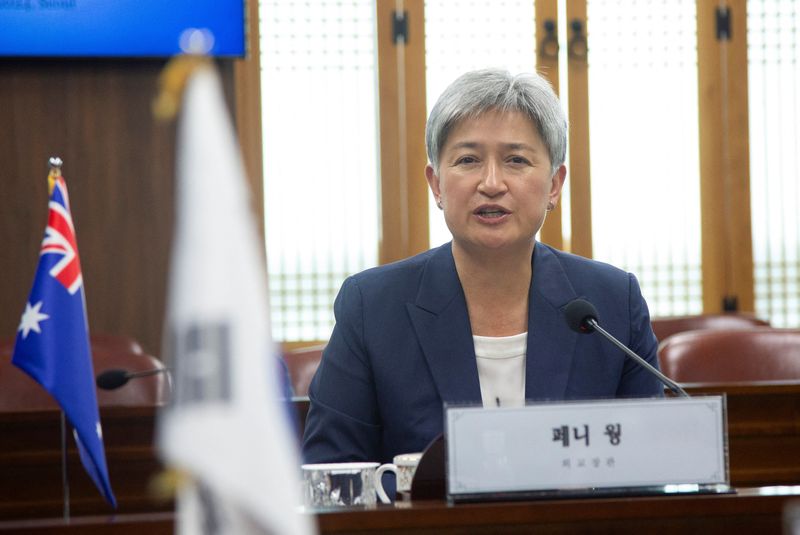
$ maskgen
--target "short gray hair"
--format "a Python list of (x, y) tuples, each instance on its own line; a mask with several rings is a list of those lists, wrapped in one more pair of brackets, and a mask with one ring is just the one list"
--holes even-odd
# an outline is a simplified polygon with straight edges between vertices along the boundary
[(502, 112), (517, 111), (527, 116), (535, 126), (549, 154), (553, 174), (565, 162), (568, 124), (563, 109), (549, 82), (539, 75), (528, 73), (514, 75), (503, 69), (484, 69), (465, 73), (449, 85), (438, 99), (431, 112), (426, 125), (426, 148), (429, 161), (438, 175), (439, 157), (451, 131), (464, 118), (475, 118), (488, 111), (497, 110)]

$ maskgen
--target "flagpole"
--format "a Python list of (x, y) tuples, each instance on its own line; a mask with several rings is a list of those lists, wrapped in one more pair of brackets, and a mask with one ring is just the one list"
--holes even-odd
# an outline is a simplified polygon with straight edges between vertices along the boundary
[(65, 521), (70, 521), (70, 497), (68, 477), (67, 466), (67, 448), (66, 425), (66, 420), (64, 410), (60, 411), (61, 431), (61, 453), (62, 475), (63, 516)]
[[(68, 478), (67, 459), (66, 417), (64, 411), (60, 410), (61, 434), (61, 449), (62, 483), (63, 517), (67, 523), (70, 519), (70, 494)], [(55, 179), (61, 176), (61, 169), (63, 162), (58, 156), (49, 158), (48, 162), (50, 170), (48, 177), (48, 194), (52, 193)]]

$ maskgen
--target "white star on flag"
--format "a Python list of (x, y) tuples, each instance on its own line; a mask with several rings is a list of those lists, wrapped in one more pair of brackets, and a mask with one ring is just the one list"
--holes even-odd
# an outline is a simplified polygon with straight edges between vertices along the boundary
[(31, 331), (41, 334), (41, 330), (39, 324), (42, 321), (49, 319), (49, 315), (40, 313), (40, 310), (43, 303), (44, 302), (40, 301), (35, 305), (31, 306), (31, 303), (26, 303), (26, 308), (22, 316), (18, 331), (22, 331), (22, 336), (24, 340), (27, 336)]

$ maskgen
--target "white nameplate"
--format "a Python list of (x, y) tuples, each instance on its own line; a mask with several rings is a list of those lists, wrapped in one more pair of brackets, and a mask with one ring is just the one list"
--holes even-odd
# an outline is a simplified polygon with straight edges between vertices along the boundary
[(453, 498), (490, 493), (504, 493), (625, 487), (656, 487), (674, 485), (728, 485), (725, 410), (722, 395), (687, 398), (647, 399), (551, 403), (515, 408), (446, 407), (447, 477), (448, 494)]

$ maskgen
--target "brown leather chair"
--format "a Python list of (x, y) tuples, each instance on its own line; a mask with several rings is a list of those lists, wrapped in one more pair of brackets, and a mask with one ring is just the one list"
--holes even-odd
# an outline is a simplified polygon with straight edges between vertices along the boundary
[(745, 328), (769, 326), (768, 322), (760, 319), (751, 314), (743, 313), (725, 313), (721, 314), (709, 314), (662, 317), (655, 317), (650, 320), (657, 339), (661, 341), (676, 333), (696, 330)]
[[(54, 409), (59, 407), (47, 391), (26, 373), (12, 364), (11, 360), (13, 352), (14, 339), (0, 340), (0, 411), (28, 411)], [(129, 337), (105, 334), (99, 334), (90, 336), (95, 376), (111, 369), (122, 369), (133, 372), (165, 368), (159, 359), (145, 353), (137, 342)], [(118, 406), (155, 406), (165, 402), (169, 394), (169, 379), (164, 372), (155, 375), (132, 379), (126, 384), (115, 390), (96, 389), (99, 407)]]
[(293, 390), (294, 396), (307, 396), (310, 383), (319, 365), (323, 351), (327, 344), (317, 345), (284, 351), (283, 356), (287, 366)]
[(107, 351), (113, 351), (121, 353), (127, 353), (144, 354), (145, 352), (139, 342), (128, 336), (102, 333), (91, 334), (90, 341), (93, 352), (100, 350)]
[(800, 330), (758, 327), (749, 329), (730, 329), (698, 330), (675, 334), (660, 343), (658, 352), (659, 362), (663, 373), (677, 382), (729, 383), (734, 382), (800, 380)]

